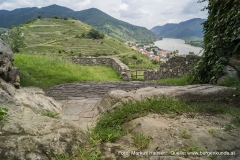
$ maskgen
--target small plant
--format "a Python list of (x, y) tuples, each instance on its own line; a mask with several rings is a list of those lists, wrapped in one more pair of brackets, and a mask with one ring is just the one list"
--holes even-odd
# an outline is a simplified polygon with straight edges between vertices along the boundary
[(79, 160), (83, 160), (81, 159), (88, 160), (98, 160), (105, 159), (105, 157), (101, 156), (101, 152), (98, 150), (91, 151), (87, 151), (80, 146), (80, 144), (78, 144), (77, 148), (78, 152), (76, 156), (78, 159)]
[(190, 139), (191, 137), (191, 136), (185, 129), (183, 132), (182, 130), (181, 136), (186, 139)]
[(229, 132), (234, 128), (229, 124), (225, 126), (224, 131)]
[(46, 116), (52, 118), (59, 118), (59, 113), (57, 113), (47, 110), (42, 110), (40, 113), (41, 116)]
[(210, 129), (208, 132), (213, 135), (216, 135), (217, 134), (217, 130), (213, 129)]
[(4, 121), (8, 115), (8, 109), (6, 108), (1, 108), (0, 106), (0, 123)]
[(5, 108), (0, 107), (0, 121), (2, 121), (8, 114), (8, 110), (9, 109)]
[(136, 59), (138, 59), (136, 55), (132, 55), (132, 59), (138, 60)]
[(150, 141), (150, 137), (149, 136), (145, 136), (142, 132), (141, 134), (134, 134), (133, 137), (134, 141), (134, 145), (139, 149), (144, 149), (148, 147)]
[(98, 150), (97, 150), (90, 152), (86, 153), (86, 159), (89, 160), (102, 160), (106, 158), (102, 156), (101, 157), (101, 152)]
[(235, 124), (236, 126), (240, 126), (240, 115), (239, 115), (235, 117), (231, 120), (231, 123)]
[(199, 144), (195, 142), (192, 143), (188, 146), (183, 149), (185, 152), (198, 152), (198, 154), (201, 150), (202, 152), (202, 150)]
[(53, 153), (53, 158), (54, 156), (55, 160), (68, 160), (71, 158), (66, 154), (58, 154), (60, 155), (56, 154)]
[(83, 136), (84, 134), (86, 138), (88, 142), (88, 144), (92, 147), (97, 146), (101, 141), (100, 137), (99, 137), (98, 133), (94, 132), (93, 130), (88, 127), (87, 130), (86, 134), (84, 131)]

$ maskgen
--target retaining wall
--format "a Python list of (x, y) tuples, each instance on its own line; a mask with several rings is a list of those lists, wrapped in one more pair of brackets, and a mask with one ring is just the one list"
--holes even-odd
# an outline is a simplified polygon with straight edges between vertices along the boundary
[(115, 58), (84, 58), (74, 57), (70, 57), (67, 59), (73, 62), (73, 63), (80, 64), (88, 66), (100, 66), (104, 65), (110, 67), (111, 67), (118, 73), (119, 73), (124, 81), (130, 81), (131, 79), (131, 72), (128, 66), (122, 63), (119, 59)]
[(175, 78), (182, 77), (190, 72), (193, 68), (195, 64), (199, 61), (201, 57), (192, 55), (188, 55), (185, 57), (178, 56), (170, 58), (167, 62), (163, 63), (160, 64), (160, 67), (158, 71), (152, 71), (148, 70), (144, 72), (145, 81), (146, 80), (156, 80), (168, 78)]

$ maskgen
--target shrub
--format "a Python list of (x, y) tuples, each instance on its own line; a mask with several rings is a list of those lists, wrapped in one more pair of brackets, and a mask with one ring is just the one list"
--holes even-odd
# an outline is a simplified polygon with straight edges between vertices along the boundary
[(132, 59), (138, 60), (136, 59), (138, 59), (136, 55), (132, 55)]
[(101, 32), (92, 28), (88, 33), (87, 36), (88, 34), (88, 38), (99, 39), (103, 39), (104, 38), (104, 34)]
[(8, 109), (6, 108), (1, 108), (0, 106), (0, 122), (4, 120), (4, 119), (8, 114)]

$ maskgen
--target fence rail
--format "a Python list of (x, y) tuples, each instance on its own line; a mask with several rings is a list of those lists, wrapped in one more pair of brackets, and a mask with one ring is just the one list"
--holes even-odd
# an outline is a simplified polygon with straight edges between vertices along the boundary
[(147, 71), (144, 69), (134, 69), (136, 70), (131, 70), (132, 78), (134, 80), (144, 80), (144, 71)]

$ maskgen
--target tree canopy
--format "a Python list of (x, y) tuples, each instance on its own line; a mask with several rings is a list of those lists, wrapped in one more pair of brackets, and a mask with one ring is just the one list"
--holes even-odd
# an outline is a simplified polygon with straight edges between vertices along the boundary
[(208, 11), (208, 16), (207, 20), (203, 23), (204, 29), (203, 28), (204, 36), (204, 52), (202, 57), (194, 69), (192, 74), (192, 78), (193, 82), (202, 83), (216, 83), (217, 79), (222, 76), (224, 66), (228, 64), (230, 57), (234, 55), (240, 55), (240, 0), (199, 0), (199, 2), (203, 2), (208, 1), (208, 5), (203, 9)]
[(89, 38), (98, 39), (103, 39), (104, 38), (104, 34), (101, 32), (97, 30), (92, 28), (88, 33), (89, 34), (87, 34)]

